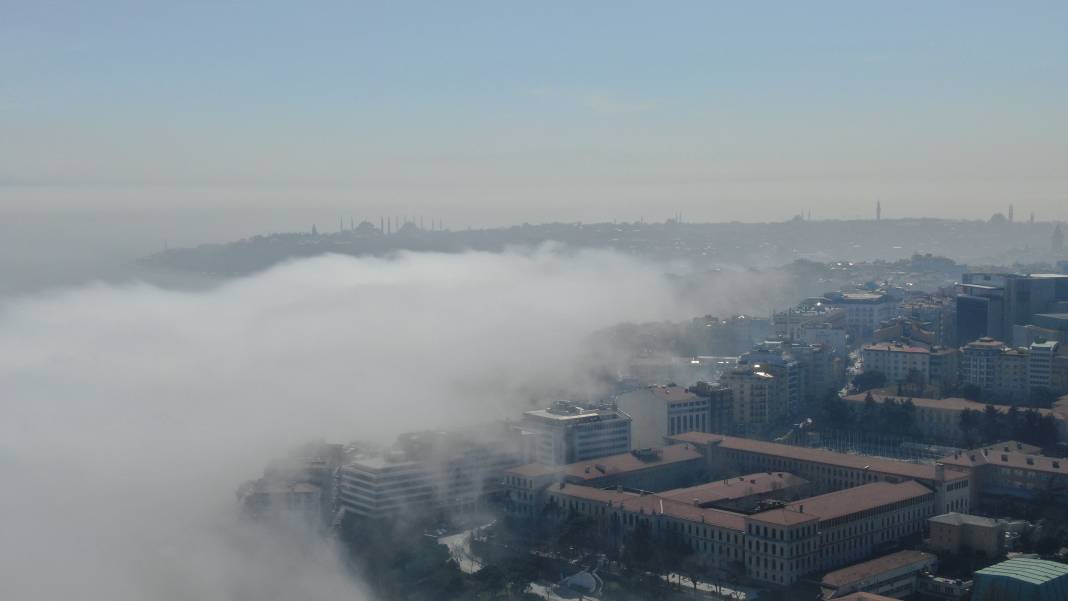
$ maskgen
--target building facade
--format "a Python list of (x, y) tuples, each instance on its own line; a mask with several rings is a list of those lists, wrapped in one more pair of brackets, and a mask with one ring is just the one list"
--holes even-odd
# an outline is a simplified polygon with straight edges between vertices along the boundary
[(989, 559), (1001, 556), (1004, 551), (1004, 537), (1005, 529), (1003, 524), (994, 519), (955, 512), (950, 512), (929, 518), (929, 537), (928, 542), (931, 548), (943, 553), (960, 554), (980, 553)]
[(556, 401), (550, 408), (525, 412), (516, 429), (523, 440), (524, 460), (549, 465), (560, 465), (627, 452), (632, 448), (632, 418), (613, 406), (582, 407), (572, 401)]
[(725, 375), (722, 381), (732, 392), (732, 407), (733, 425), (735, 433), (748, 433), (762, 431), (770, 425), (782, 419), (787, 415), (786, 386), (769, 373), (748, 368), (738, 368)]
[(692, 431), (709, 432), (712, 425), (711, 402), (709, 398), (696, 395), (682, 387), (674, 385), (657, 385), (646, 387), (620, 395), (614, 400), (619, 408), (633, 419), (633, 445), (637, 448), (661, 446), (666, 436)]
[(972, 503), (971, 472), (964, 466), (953, 466), (920, 464), (790, 445), (722, 435), (688, 433), (672, 437), (673, 442), (690, 442), (704, 453), (712, 477), (727, 477), (760, 471), (785, 471), (809, 480), (816, 491), (836, 491), (875, 482), (899, 483), (908, 480), (914, 480), (935, 492), (935, 511), (942, 513), (953, 511), (967, 512)]

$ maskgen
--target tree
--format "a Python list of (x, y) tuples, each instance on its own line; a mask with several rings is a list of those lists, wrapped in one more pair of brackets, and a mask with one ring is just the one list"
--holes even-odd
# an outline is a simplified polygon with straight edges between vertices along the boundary
[(966, 446), (973, 447), (977, 445), (981, 440), (979, 433), (981, 426), (981, 416), (980, 412), (970, 409), (966, 409), (960, 413), (959, 426)]
[(867, 391), (885, 386), (887, 379), (886, 375), (880, 371), (870, 370), (856, 375), (853, 379), (853, 386), (858, 390), (862, 392)]
[(988, 404), (983, 412), (981, 422), (981, 428), (983, 440), (985, 443), (995, 442), (1004, 437), (1005, 433), (1002, 428), (1004, 420), (1001, 413), (995, 406)]
[(1052, 390), (1047, 387), (1040, 386), (1032, 389), (1030, 396), (1030, 404), (1032, 407), (1043, 408), (1050, 408), (1057, 399), (1058, 397)]
[(845, 401), (834, 391), (829, 391), (820, 401), (816, 417), (816, 426), (822, 431), (853, 428), (855, 422), (854, 412), (851, 405)]
[(875, 401), (873, 395), (869, 392), (866, 396), (858, 418), (858, 426), (861, 430), (868, 431), (872, 431), (881, 429), (879, 420), (882, 409)]
[(972, 383), (967, 383), (962, 386), (960, 390), (962, 395), (965, 399), (975, 401), (979, 399), (981, 395), (981, 391), (980, 387)]

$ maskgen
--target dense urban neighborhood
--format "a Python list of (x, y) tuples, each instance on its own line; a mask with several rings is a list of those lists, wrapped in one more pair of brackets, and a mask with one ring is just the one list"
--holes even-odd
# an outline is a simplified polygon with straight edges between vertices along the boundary
[[(244, 484), (237, 493), (248, 519), (293, 518), (342, 542), (353, 565), (380, 592), (406, 599), (590, 598), (597, 599), (977, 599), (1068, 599), (1068, 295), (1068, 260), (1015, 269), (972, 270), (933, 255), (917, 255), (894, 263), (794, 263), (791, 269), (837, 287), (767, 314), (705, 315), (683, 323), (622, 324), (596, 334), (594, 348), (613, 347), (626, 358), (612, 373), (602, 369), (603, 395), (548, 399), (506, 420), (455, 429), (409, 432), (385, 448), (363, 442), (310, 444), (269, 465), (262, 478)], [(1059, 227), (1050, 240), (1051, 253), (1064, 255)]]

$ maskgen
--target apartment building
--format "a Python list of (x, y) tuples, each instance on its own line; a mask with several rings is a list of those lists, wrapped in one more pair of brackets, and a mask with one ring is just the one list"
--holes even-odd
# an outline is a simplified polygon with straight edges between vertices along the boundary
[(839, 292), (826, 295), (825, 302), (829, 305), (842, 309), (846, 312), (845, 323), (846, 330), (856, 341), (869, 340), (876, 329), (884, 322), (892, 318), (896, 307), (894, 302), (888, 295), (878, 292)]
[(1056, 341), (1034, 341), (1029, 348), (1028, 374), (1028, 387), (1032, 390), (1043, 388), (1055, 392), (1061, 392), (1060, 384), (1054, 374), (1056, 358), (1061, 345)]
[(535, 462), (547, 465), (560, 465), (627, 452), (632, 448), (632, 420), (630, 416), (613, 406), (603, 405), (593, 408), (586, 408), (570, 401), (562, 400), (554, 402), (550, 408), (525, 412), (516, 429), (522, 440), (524, 457), (527, 462)]
[(688, 431), (709, 432), (712, 424), (710, 399), (696, 395), (677, 385), (654, 385), (619, 395), (615, 400), (616, 406), (632, 418), (633, 446), (639, 448), (663, 445), (664, 437)]
[(992, 390), (995, 384), (998, 360), (1005, 346), (1002, 342), (986, 336), (968, 343), (961, 350), (961, 383), (978, 386), (982, 390)]
[(777, 379), (770, 373), (746, 367), (733, 370), (725, 375), (721, 382), (732, 391), (732, 414), (734, 431), (740, 433), (759, 432), (787, 416), (786, 387), (782, 381)]
[(791, 344), (780, 341), (766, 341), (741, 355), (737, 363), (739, 368), (766, 373), (772, 376), (778, 389), (778, 394), (784, 399), (786, 415), (794, 414), (802, 408), (805, 403), (808, 386), (809, 367), (799, 356), (811, 359), (811, 348), (807, 346)]
[(930, 351), (927, 347), (916, 346), (893, 342), (880, 342), (864, 345), (861, 350), (861, 356), (865, 371), (877, 371), (882, 373), (886, 376), (889, 383), (905, 382), (914, 374), (926, 385), (929, 379)]

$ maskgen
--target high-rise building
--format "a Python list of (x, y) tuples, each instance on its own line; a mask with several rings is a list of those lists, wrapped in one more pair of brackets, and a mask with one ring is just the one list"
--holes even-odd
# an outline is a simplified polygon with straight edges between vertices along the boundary
[(964, 342), (985, 336), (1001, 339), (1016, 346), (1030, 344), (1028, 340), (1014, 338), (1021, 333), (1018, 327), (1033, 324), (1036, 315), (1054, 311), (1068, 300), (1068, 275), (1058, 274), (1008, 274), (966, 273), (963, 277), (957, 302), (957, 320), (959, 341)]
[(998, 360), (1005, 346), (1003, 342), (988, 337), (984, 337), (967, 344), (962, 348), (961, 359), (961, 384), (970, 384), (978, 387), (982, 390), (988, 391), (994, 388)]
[(530, 462), (536, 462), (548, 465), (561, 465), (626, 452), (631, 449), (631, 417), (613, 406), (604, 405), (593, 408), (584, 408), (572, 401), (555, 401), (550, 408), (525, 412), (517, 428), (523, 440), (524, 460)]
[(879, 292), (836, 292), (826, 295), (825, 302), (830, 305), (844, 309), (846, 313), (846, 329), (855, 340), (862, 341), (869, 340), (876, 329), (884, 322), (890, 319), (893, 315), (895, 308), (892, 298), (886, 294)]
[(1029, 346), (1028, 381), (1029, 387), (1032, 391), (1038, 389), (1045, 389), (1055, 393), (1060, 391), (1054, 388), (1054, 360), (1057, 356), (1060, 345), (1055, 341), (1036, 341)]
[(500, 490), (503, 470), (520, 464), (522, 460), (514, 439), (503, 427), (499, 429), (482, 429), (459, 432), (417, 432), (401, 435), (392, 449), (380, 455), (358, 458), (339, 468), (337, 479), (337, 503), (340, 511), (365, 518), (382, 518), (418, 511), (446, 514), (476, 510), (491, 495)]
[(736, 432), (745, 433), (758, 432), (788, 415), (785, 389), (775, 377), (766, 371), (760, 371), (754, 367), (741, 367), (728, 373), (721, 382), (731, 389), (733, 425)]
[(775, 378), (775, 383), (779, 388), (778, 395), (785, 400), (787, 414), (797, 413), (806, 404), (808, 385), (808, 371), (806, 363), (798, 359), (798, 355), (810, 356), (811, 346), (790, 344), (780, 341), (766, 341), (765, 343), (740, 356), (738, 360), (739, 367), (748, 368), (754, 371), (766, 372)]
[(699, 396), (681, 387), (674, 385), (656, 385), (646, 387), (619, 395), (615, 401), (620, 410), (624, 412), (632, 418), (633, 444), (635, 448), (654, 447), (661, 446), (665, 437), (679, 433), (692, 431), (709, 432), (711, 425), (710, 398)]
[(927, 348), (919, 346), (897, 343), (876, 343), (866, 345), (860, 350), (865, 371), (877, 371), (886, 375), (889, 384), (912, 385), (914, 394), (928, 395), (938, 397), (952, 391), (957, 385), (959, 366), (959, 353), (957, 349), (941, 347)]

